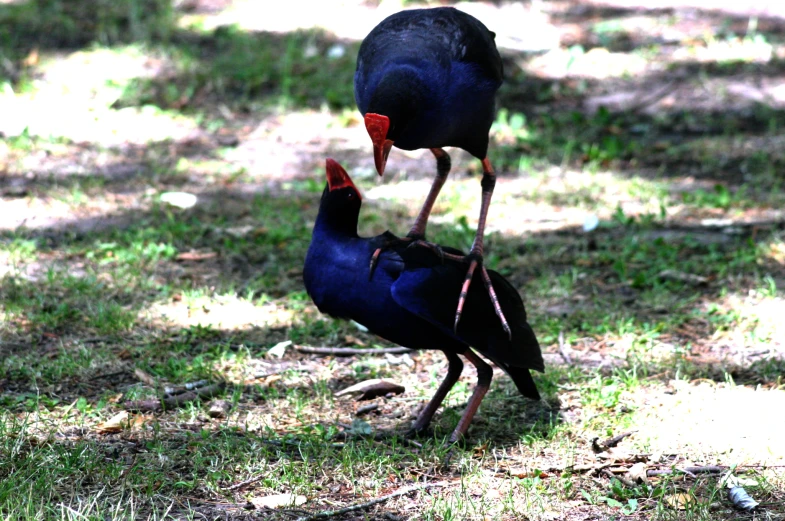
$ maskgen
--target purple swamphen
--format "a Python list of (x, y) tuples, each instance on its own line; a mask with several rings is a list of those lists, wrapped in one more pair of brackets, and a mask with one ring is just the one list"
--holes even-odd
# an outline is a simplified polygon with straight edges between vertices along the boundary
[[(487, 293), (478, 285), (471, 286), (466, 299), (464, 317), (456, 329), (453, 320), (453, 302), (458, 296), (465, 273), (465, 264), (451, 258), (443, 258), (429, 248), (409, 248), (389, 232), (370, 238), (358, 237), (357, 227), (361, 204), (361, 195), (344, 169), (332, 159), (327, 159), (327, 186), (324, 191), (304, 267), (305, 288), (320, 311), (335, 317), (355, 320), (374, 334), (411, 349), (436, 349), (444, 352), (449, 362), (448, 374), (430, 401), (413, 424), (412, 431), (418, 432), (426, 429), (436, 411), (461, 374), (463, 367), (459, 354), (477, 367), (478, 383), (458, 424), (450, 438), (451, 443), (464, 436), (473, 417), (489, 387), (493, 369), (474, 352), (473, 348), (500, 367), (509, 375), (522, 395), (537, 400), (541, 397), (528, 370), (544, 371), (544, 366), (539, 344), (527, 320), (523, 301), (518, 293), (503, 276), (492, 270), (487, 271), (498, 292), (498, 301), (509, 320), (511, 338), (494, 318), (495, 310)], [(373, 274), (366, 259), (382, 244), (389, 244), (380, 255)], [(460, 251), (443, 246), (444, 251), (460, 256)]]
[[(451, 7), (406, 10), (387, 17), (369, 33), (360, 47), (354, 81), (355, 99), (373, 143), (375, 165), (379, 175), (383, 174), (392, 145), (405, 150), (429, 148), (437, 160), (437, 175), (420, 212), (406, 238), (395, 240), (412, 242), (433, 248), (425, 239), (426, 225), (433, 206), (450, 170), (450, 158), (442, 147), (449, 146), (460, 147), (481, 160), (483, 169), (481, 206), (477, 231), (469, 255), (460, 258), (468, 264), (457, 301), (454, 323), (456, 328), (460, 321), (467, 292), (477, 266), (481, 268), (482, 279), (494, 305), (495, 312), (507, 333), (511, 334), (505, 315), (497, 302), (494, 287), (483, 263), (483, 239), (487, 215), (495, 183), (495, 174), (487, 155), (490, 128), (494, 119), (495, 95), (503, 80), (502, 62), (494, 41), (495, 35), (474, 17)], [(379, 254), (388, 244), (383, 242), (371, 257), (373, 267)]]

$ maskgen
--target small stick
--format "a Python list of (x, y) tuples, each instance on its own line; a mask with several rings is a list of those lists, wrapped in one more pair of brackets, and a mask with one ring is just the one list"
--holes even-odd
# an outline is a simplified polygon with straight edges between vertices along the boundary
[(632, 435), (635, 431), (629, 431), (631, 432), (626, 432), (613, 437), (601, 442), (600, 446), (601, 445), (607, 448), (611, 448), (616, 446), (625, 438)]
[(159, 400), (142, 400), (128, 401), (124, 403), (124, 408), (128, 410), (142, 412), (157, 412), (166, 409), (173, 409), (200, 398), (208, 398), (216, 395), (224, 389), (224, 383), (218, 383)]
[(310, 369), (300, 368), (287, 368), (282, 370), (268, 373), (261, 371), (257, 373), (253, 376), (254, 379), (258, 379), (267, 378), (267, 377), (280, 375), (289, 372), (308, 372)]
[(314, 514), (297, 518), (295, 521), (314, 521), (320, 519), (325, 519), (341, 515), (347, 513), (366, 509), (370, 507), (387, 501), (393, 498), (417, 491), (445, 485), (443, 482), (436, 482), (419, 485), (404, 487), (392, 493), (374, 499), (366, 502), (335, 510), (324, 511)]
[(372, 403), (359, 407), (355, 412), (355, 416), (361, 416), (377, 409), (378, 409), (379, 405), (378, 403)]
[(710, 474), (721, 473), (727, 470), (729, 467), (717, 466), (696, 466), (692, 467), (676, 468), (670, 469), (648, 470), (647, 473), (647, 477), (651, 477), (665, 475), (670, 475), (680, 473), (691, 475), (695, 478), (695, 474)]
[(616, 479), (629, 488), (634, 488), (636, 484), (624, 476), (620, 475), (616, 475), (608, 469), (601, 469), (601, 473), (610, 479)]
[(260, 473), (260, 475), (247, 479), (225, 488), (222, 489), (225, 491), (234, 491), (261, 480), (266, 476)]
[(339, 356), (350, 356), (366, 354), (397, 354), (410, 353), (414, 351), (405, 347), (389, 348), (338, 348), (301, 346), (295, 345), (294, 349), (300, 352), (313, 354), (317, 354)]
[(559, 352), (564, 361), (568, 365), (572, 365), (572, 359), (567, 351), (567, 347), (564, 340), (564, 335), (563, 330), (560, 330), (558, 337)]
[(198, 380), (200, 381), (191, 382), (180, 385), (166, 386), (164, 388), (164, 393), (168, 395), (172, 395), (181, 394), (185, 392), (200, 388), (205, 387), (210, 384), (209, 380)]

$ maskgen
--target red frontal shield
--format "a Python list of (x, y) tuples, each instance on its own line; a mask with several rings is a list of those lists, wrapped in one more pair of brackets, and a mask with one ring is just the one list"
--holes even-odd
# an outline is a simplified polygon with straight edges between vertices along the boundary
[(390, 124), (389, 118), (380, 114), (368, 113), (364, 119), (367, 131), (372, 140), (373, 145), (375, 166), (379, 175), (383, 174), (388, 156), (393, 144), (392, 140), (386, 139)]

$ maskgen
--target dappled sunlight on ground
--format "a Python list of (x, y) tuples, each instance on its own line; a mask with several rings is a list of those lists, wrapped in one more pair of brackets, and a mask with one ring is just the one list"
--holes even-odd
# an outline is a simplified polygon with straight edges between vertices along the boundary
[(231, 295), (215, 295), (191, 298), (177, 296), (166, 302), (154, 302), (141, 313), (141, 318), (156, 327), (167, 328), (186, 328), (194, 326), (218, 329), (228, 329), (240, 331), (256, 327), (269, 328), (291, 327), (295, 312), (275, 302), (259, 304)]
[[(441, 352), (336, 357), (302, 353), (298, 347), (390, 347), (351, 323), (320, 315), (303, 289), (302, 266), (325, 181), (325, 157), (342, 162), (363, 194), (360, 233), (407, 232), (429, 189), (437, 167), (431, 152), (392, 150), (384, 177), (377, 176), (366, 130), (352, 100), (351, 83), (358, 43), (377, 22), (401, 8), (401, 1), (293, 0), (274, 8), (258, 0), (176, 2), (177, 20), (168, 36), (124, 39), (64, 45), (25, 34), (0, 61), (0, 476), (34, 466), (54, 473), (64, 504), (82, 495), (124, 506), (126, 491), (148, 508), (178, 504), (176, 515), (250, 518), (248, 498), (293, 491), (307, 495), (309, 512), (370, 499), (415, 481), (445, 479), (445, 490), (398, 498), (367, 514), (375, 519), (388, 510), (413, 519), (663, 519), (682, 518), (662, 497), (687, 491), (703, 503), (696, 521), (739, 518), (711, 476), (662, 478), (654, 488), (622, 486), (602, 471), (622, 476), (635, 460), (657, 469), (694, 464), (785, 465), (783, 363), (785, 358), (783, 209), (785, 9), (777, 2), (720, 3), (701, 0), (590, 0), (461, 2), (454, 5), (482, 19), (496, 33), (507, 76), (488, 152), (498, 176), (487, 226), (486, 261), (520, 291), (546, 358), (547, 372), (535, 376), (545, 400), (523, 400), (498, 368), (463, 449), (446, 471), (440, 439), (451, 431), (477, 380), (469, 366), (435, 418), (435, 433), (411, 443), (330, 438), (340, 430), (404, 431), (447, 371)], [(466, 249), (473, 239), (480, 207), (480, 161), (451, 148), (452, 169), (429, 222), (428, 239)], [(131, 411), (128, 425), (108, 434), (97, 427), (133, 400), (155, 398), (165, 386), (201, 380), (224, 383), (225, 417), (208, 415), (208, 398), (151, 414)], [(403, 384), (405, 392), (373, 399), (378, 408), (361, 417), (355, 413), (366, 403), (336, 392), (371, 377)], [(783, 473), (769, 469), (753, 493), (772, 520), (782, 518)], [(609, 460), (592, 448), (590, 440), (635, 431)], [(50, 465), (96, 455), (97, 467)], [(0, 478), (0, 518), (20, 489), (8, 495)], [(196, 196), (180, 207), (163, 194)], [(39, 484), (36, 468), (17, 481)], [(38, 505), (39, 490), (30, 488), (30, 505)], [(0, 0), (1, 19), (12, 2)], [(287, 342), (282, 354), (268, 351)]]
[(785, 410), (785, 391), (779, 390), (756, 389), (711, 381), (688, 382), (675, 380), (670, 382), (668, 392), (664, 393), (659, 389), (651, 394), (643, 390), (634, 399), (638, 409), (630, 426), (637, 431), (635, 438), (645, 451), (662, 455), (677, 454), (698, 465), (785, 465), (785, 439), (781, 434), (785, 429), (785, 416), (776, 412)]
[(110, 107), (122, 95), (123, 90), (132, 79), (153, 77), (163, 69), (163, 58), (154, 54), (148, 54), (138, 47), (130, 46), (113, 49), (99, 49), (43, 55), (37, 65), (38, 74), (27, 89), (17, 93), (8, 88), (0, 94), (0, 132), (8, 136), (26, 135), (93, 143), (98, 146), (116, 146), (130, 143), (143, 144), (153, 141), (181, 140), (197, 133), (198, 128), (192, 118), (162, 111), (154, 107), (127, 108), (115, 110)]

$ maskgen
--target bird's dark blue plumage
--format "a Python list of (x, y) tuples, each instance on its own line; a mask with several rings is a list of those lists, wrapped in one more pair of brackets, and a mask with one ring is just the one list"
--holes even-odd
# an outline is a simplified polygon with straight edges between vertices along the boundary
[[(494, 362), (510, 375), (522, 394), (533, 399), (539, 399), (539, 394), (528, 369), (542, 371), (544, 367), (538, 342), (526, 319), (524, 305), (517, 291), (498, 273), (489, 271), (499, 294), (500, 303), (512, 327), (512, 339), (493, 318), (495, 312), (489, 297), (478, 284), (471, 287), (467, 299), (463, 318), (457, 330), (453, 329), (454, 306), (466, 269), (461, 262), (449, 260), (442, 263), (438, 255), (427, 248), (408, 248), (400, 243), (383, 251), (375, 271), (371, 277), (368, 259), (377, 248), (395, 237), (388, 232), (374, 238), (360, 238), (356, 232), (362, 198), (345, 172), (335, 161), (328, 160), (328, 185), (324, 192), (304, 268), (304, 280), (307, 291), (320, 311), (335, 317), (355, 320), (377, 335), (410, 349), (435, 349), (445, 351), (450, 362), (448, 378), (415, 423), (416, 431), (427, 427), (432, 415), (460, 374), (462, 364), (456, 355), (462, 354), (478, 367), (479, 384), (462, 420), (453, 434), (453, 440), (463, 435), (490, 382), (490, 368), (470, 350), (471, 346)], [(449, 254), (457, 251), (444, 247)]]
[(354, 81), (356, 101), (361, 114), (374, 113), (390, 117), (390, 127), (386, 137), (394, 142), (394, 146), (407, 150), (456, 146), (464, 149), (483, 160), (487, 153), (489, 130), (494, 118), (495, 94), (502, 82), (503, 72), (501, 59), (494, 42), (494, 34), (475, 18), (451, 7), (408, 10), (391, 15), (374, 28), (361, 44)]
[[(437, 176), (419, 214), (406, 238), (398, 241), (424, 241), (428, 218), (450, 169), (450, 158), (442, 147), (451, 146), (463, 148), (483, 162), (482, 199), (476, 236), (470, 252), (462, 287), (468, 291), (476, 268), (480, 267), (481, 276), (503, 328), (510, 335), (510, 327), (503, 311), (496, 303), (497, 296), (487, 271), (483, 266), (483, 244), (485, 224), (495, 181), (495, 174), (488, 156), (489, 134), (495, 111), (495, 95), (503, 80), (502, 61), (494, 41), (495, 35), (471, 15), (450, 7), (407, 10), (388, 16), (367, 35), (360, 47), (354, 81), (356, 101), (373, 144), (374, 162), (379, 175), (384, 173), (389, 152), (393, 146), (408, 150), (429, 148), (437, 160)], [(461, 291), (453, 317), (456, 327), (462, 317), (466, 291)], [(380, 251), (393, 243), (384, 243), (371, 255), (375, 262)]]

